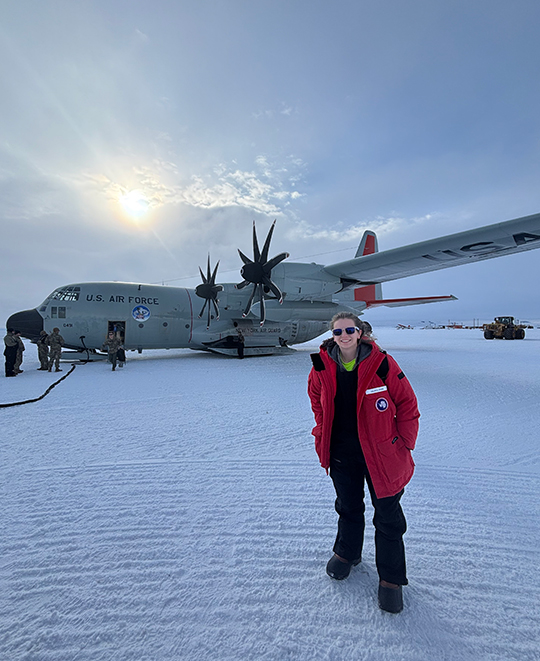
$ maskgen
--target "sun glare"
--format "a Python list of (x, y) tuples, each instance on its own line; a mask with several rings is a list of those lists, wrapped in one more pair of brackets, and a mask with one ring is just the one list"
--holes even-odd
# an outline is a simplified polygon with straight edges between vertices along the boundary
[(120, 203), (125, 211), (131, 216), (135, 218), (139, 218), (145, 214), (149, 209), (150, 204), (149, 201), (144, 194), (137, 190), (133, 190), (120, 197)]

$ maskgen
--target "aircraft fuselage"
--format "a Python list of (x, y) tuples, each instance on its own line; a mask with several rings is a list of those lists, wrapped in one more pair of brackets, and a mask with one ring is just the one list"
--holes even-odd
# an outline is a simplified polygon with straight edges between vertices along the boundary
[(335, 307), (332, 303), (305, 305), (294, 302), (295, 317), (291, 321), (291, 310), (273, 301), (268, 301), (269, 317), (262, 327), (256, 315), (251, 313), (246, 318), (242, 318), (242, 307), (245, 297), (231, 285), (226, 285), (220, 297), (220, 319), (213, 318), (208, 329), (205, 316), (198, 318), (203, 301), (195, 295), (194, 289), (118, 282), (93, 282), (66, 285), (55, 290), (37, 309), (14, 314), (8, 321), (8, 326), (19, 328), (24, 337), (36, 340), (42, 328), (49, 334), (54, 327), (58, 327), (67, 347), (73, 349), (100, 349), (111, 328), (121, 334), (125, 348), (129, 350), (184, 348), (219, 350), (234, 349), (241, 342), (246, 348), (281, 347), (307, 341), (326, 331)]

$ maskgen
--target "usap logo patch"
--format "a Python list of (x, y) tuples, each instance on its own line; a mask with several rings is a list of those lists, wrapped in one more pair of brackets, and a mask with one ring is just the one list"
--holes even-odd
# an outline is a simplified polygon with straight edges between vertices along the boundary
[(150, 309), (143, 305), (138, 305), (132, 309), (132, 317), (137, 321), (141, 321), (143, 322), (149, 319), (151, 315)]
[(377, 398), (376, 405), (377, 410), (383, 412), (387, 410), (388, 406), (388, 401), (383, 397), (382, 397), (378, 399)]

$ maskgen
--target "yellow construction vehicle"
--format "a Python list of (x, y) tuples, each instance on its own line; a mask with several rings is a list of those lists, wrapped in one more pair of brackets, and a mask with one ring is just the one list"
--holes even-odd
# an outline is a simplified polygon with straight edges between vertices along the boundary
[(496, 317), (493, 322), (483, 325), (484, 337), (486, 339), (506, 339), (510, 340), (517, 339), (524, 339), (526, 326), (522, 324), (518, 324), (514, 323), (514, 317), (508, 316), (503, 316), (499, 317)]

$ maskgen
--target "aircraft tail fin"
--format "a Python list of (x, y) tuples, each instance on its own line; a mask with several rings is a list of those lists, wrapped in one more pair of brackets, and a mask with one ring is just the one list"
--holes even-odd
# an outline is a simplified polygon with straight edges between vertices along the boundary
[(363, 235), (355, 255), (355, 259), (356, 258), (367, 255), (377, 253), (378, 251), (378, 241), (375, 232), (368, 230), (366, 230)]
[[(355, 259), (364, 256), (374, 254), (378, 252), (378, 241), (375, 232), (370, 230), (366, 230), (363, 235), (355, 255)], [(378, 300), (382, 299), (382, 287), (380, 283), (369, 285), (354, 290), (355, 300), (360, 300), (365, 301)]]
[[(397, 307), (452, 300), (456, 300), (454, 296), (416, 297), (396, 299), (383, 299), (382, 288), (381, 283), (372, 283), (372, 284), (356, 287), (354, 289), (354, 298), (355, 302), (361, 302), (365, 304), (365, 309), (382, 306), (393, 307)], [(375, 232), (370, 230), (366, 230), (363, 235), (355, 255), (355, 259), (361, 257), (374, 254), (378, 252), (378, 241)]]

